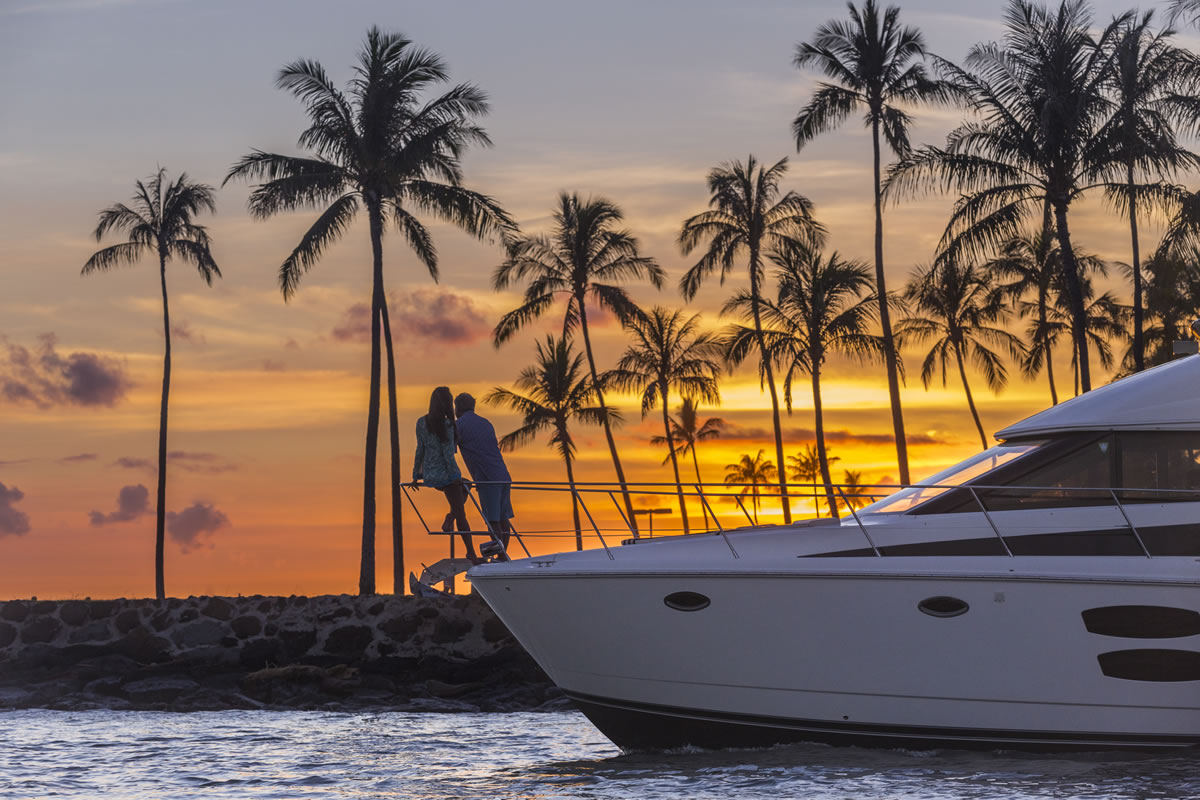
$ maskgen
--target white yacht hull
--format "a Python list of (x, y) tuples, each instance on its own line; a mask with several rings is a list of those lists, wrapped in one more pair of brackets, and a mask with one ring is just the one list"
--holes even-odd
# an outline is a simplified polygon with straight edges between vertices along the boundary
[[(583, 562), (516, 562), (472, 569), (472, 583), (549, 675), (609, 738), (625, 749), (756, 746), (792, 740), (897, 747), (963, 747), (1049, 750), (1176, 747), (1200, 744), (1200, 681), (1188, 679), (1188, 652), (1200, 650), (1200, 631), (1165, 631), (1189, 635), (1161, 638), (1111, 636), (1087, 630), (1082, 612), (1114, 606), (1200, 610), (1200, 565), (1193, 559), (1108, 558), (1079, 567), (1080, 559), (942, 559), (931, 571), (928, 559), (876, 558), (792, 559), (802, 564), (788, 572), (757, 569), (745, 561), (745, 571), (650, 567), (621, 559), (586, 568)], [(1129, 649), (1152, 656), (1116, 656), (1124, 664), (1163, 661), (1135, 679), (1107, 675), (1100, 656)], [(941, 596), (958, 598), (969, 606), (960, 616), (934, 617), (917, 609), (923, 599)], [(696, 611), (677, 611), (663, 601), (675, 592), (699, 593), (711, 603)]]

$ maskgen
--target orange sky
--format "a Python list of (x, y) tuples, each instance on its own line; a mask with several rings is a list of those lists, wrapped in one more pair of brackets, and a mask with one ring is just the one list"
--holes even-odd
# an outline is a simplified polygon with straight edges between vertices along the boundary
[[(674, 285), (690, 263), (673, 246), (680, 221), (705, 206), (704, 174), (714, 163), (753, 151), (764, 160), (793, 157), (786, 187), (811, 196), (836, 248), (851, 258), (871, 257), (869, 141), (855, 121), (795, 155), (786, 126), (813, 83), (788, 65), (790, 47), (842, 6), (800, 9), (753, 3), (755, 27), (743, 30), (722, 11), (697, 9), (684, 38), (672, 38), (672, 16), (657, 8), (621, 52), (575, 39), (578, 20), (532, 8), (521, 10), (546, 30), (526, 32), (517, 18), (490, 21), (510, 37), (456, 32), (451, 12), (407, 9), (403, 21), (388, 5), (363, 2), (289, 27), (255, 46), (233, 34), (227, 57), (202, 81), (176, 59), (165, 59), (161, 77), (136, 75), (125, 85), (54, 71), (54, 57), (81, 48), (116, 70), (148, 37), (151, 61), (169, 29), (191, 32), (170, 46), (198, 59), (225, 20), (202, 3), (59, 3), (7, 17), (0, 41), (8, 73), (29, 76), (8, 105), (21, 120), (0, 158), (0, 355), (17, 346), (53, 365), (39, 403), (0, 396), (0, 478), (8, 511), (26, 515), (28, 531), (0, 530), (0, 597), (145, 596), (153, 591), (154, 469), (162, 344), (160, 307), (152, 264), (82, 279), (78, 269), (96, 246), (88, 237), (99, 208), (121, 199), (158, 163), (216, 184), (231, 161), (252, 146), (287, 150), (300, 128), (298, 105), (269, 84), (275, 67), (299, 55), (322, 59), (340, 80), (367, 24), (400, 28), (445, 55), (456, 78), (478, 81), (493, 94), (495, 110), (487, 123), (497, 147), (467, 158), (467, 184), (498, 197), (527, 231), (542, 230), (558, 189), (603, 194), (626, 209), (629, 227), (669, 273), (667, 290), (631, 287), (639, 303), (681, 306)], [(306, 278), (292, 303), (282, 302), (273, 273), (313, 216), (306, 212), (258, 223), (244, 214), (245, 186), (221, 190), (218, 215), (208, 220), (224, 278), (210, 289), (178, 264), (169, 268), (174, 350), (167, 509), (179, 515), (181, 534), (168, 539), (166, 578), (169, 595), (352, 592), (357, 584), (368, 352), (356, 306), (368, 301), (369, 249), (365, 225), (356, 225)], [(438, 383), (481, 396), (531, 362), (534, 338), (557, 327), (557, 315), (495, 350), (489, 329), (518, 297), (487, 288), (500, 251), (433, 224), (443, 263), (443, 281), (435, 285), (396, 239), (385, 241), (385, 267), (397, 334), (404, 471), (411, 470), (412, 426)], [(877, 481), (897, 476), (883, 370), (834, 361), (825, 380), (826, 423), (839, 464)], [(903, 393), (914, 479), (927, 475), (979, 449), (957, 378), (924, 391), (916, 377), (919, 353), (908, 352), (910, 380)], [(701, 471), (713, 483), (738, 456), (765, 448), (773, 458), (768, 401), (747, 370), (724, 379), (721, 407), (700, 412), (727, 419), (739, 435), (701, 446)], [(933, 252), (950, 201), (936, 197), (906, 202), (886, 214), (888, 277), (894, 287)], [(904, 4), (938, 52), (957, 58), (970, 42), (995, 35), (999, 2), (974, 22), (935, 2)], [(660, 432), (659, 416), (641, 422), (631, 398), (615, 397), (627, 420), (617, 439), (631, 481), (669, 481), (670, 469), (647, 440)], [(972, 373), (984, 428), (994, 431), (1048, 404), (1046, 383), (1015, 380), (998, 398)], [(1096, 203), (1084, 203), (1072, 223), (1077, 242), (1109, 259), (1126, 259), (1127, 234), (1120, 220)], [(111, 403), (80, 405), (62, 381), (81, 360), (118, 377)], [(540, 441), (507, 458), (516, 479), (563, 479), (558, 457)], [(525, 530), (569, 527), (569, 505), (516, 497), (519, 527)], [(609, 481), (614, 477), (600, 430), (579, 430), (581, 481)], [(385, 434), (380, 435), (378, 587), (391, 587)], [(446, 548), (405, 516), (409, 568), (438, 559)], [(789, 455), (811, 440), (811, 401), (803, 393), (785, 424)], [(563, 90), (574, 74), (584, 83), (607, 71), (621, 89), (602, 111), (588, 93)], [(715, 327), (723, 297), (743, 285), (740, 278), (721, 288), (714, 281), (688, 306)], [(960, 114), (918, 111), (916, 141), (938, 141)], [(626, 341), (611, 319), (596, 329), (600, 365), (613, 365)], [(176, 69), (181, 83), (157, 116), (141, 107), (139, 98)], [(117, 514), (121, 488), (142, 486), (150, 492), (149, 513)], [(529, 67), (529, 58), (552, 64), (546, 33), (572, 54), (559, 74)], [(443, 514), (441, 496), (424, 490), (417, 498), (430, 517)], [(514, 429), (516, 418), (483, 408), (501, 434)], [(602, 525), (616, 522), (611, 502), (591, 501)], [(570, 537), (531, 539), (541, 551), (571, 546)], [(1061, 395), (1071, 395), (1066, 355), (1057, 362)], [(728, 524), (737, 521), (734, 506), (719, 507)], [(713, 43), (733, 41), (714, 63)], [(198, 116), (188, 99), (213, 109)], [(108, 109), (88, 117), (89, 102)]]

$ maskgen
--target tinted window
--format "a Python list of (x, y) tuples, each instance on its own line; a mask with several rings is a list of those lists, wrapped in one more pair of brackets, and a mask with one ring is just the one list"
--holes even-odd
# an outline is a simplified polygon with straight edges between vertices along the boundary
[[(1172, 433), (1124, 433), (1117, 436), (1119, 474), (1117, 485), (1123, 488), (1153, 490), (1200, 490), (1200, 432), (1176, 432)], [(1165, 492), (1123, 492), (1122, 501), (1129, 501), (1200, 500), (1200, 495), (1185, 494), (1175, 495)]]

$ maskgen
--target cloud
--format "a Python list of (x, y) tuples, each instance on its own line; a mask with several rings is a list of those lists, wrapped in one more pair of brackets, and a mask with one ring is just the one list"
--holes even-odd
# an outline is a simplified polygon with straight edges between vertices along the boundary
[[(894, 435), (887, 434), (855, 433), (845, 429), (824, 431), (827, 444), (857, 444), (880, 445), (894, 443)], [(720, 437), (722, 441), (772, 442), (775, 435), (771, 429), (759, 427), (745, 427), (735, 424), (727, 424)], [(790, 442), (815, 442), (816, 434), (814, 429), (804, 428), (790, 428), (783, 431), (785, 446)], [(946, 440), (924, 434), (909, 433), (905, 436), (909, 445), (923, 445), (946, 444)]]
[(132, 521), (149, 512), (149, 490), (144, 486), (139, 484), (125, 486), (120, 490), (117, 500), (117, 510), (106, 514), (96, 510), (89, 512), (89, 521), (92, 526), (100, 527), (106, 524)]
[(369, 304), (357, 303), (352, 305), (343, 313), (341, 322), (333, 328), (332, 335), (335, 340), (344, 342), (349, 341), (369, 342), (371, 330), (370, 308)]
[(266, 372), (282, 372), (286, 369), (285, 365), (282, 361), (269, 359), (265, 359), (262, 363), (262, 369)]
[(98, 455), (94, 453), (83, 453), (64, 457), (58, 460), (65, 463), (90, 461), (98, 459)]
[(0, 536), (13, 535), (23, 535), (30, 530), (29, 518), (27, 514), (14, 508), (13, 504), (24, 499), (24, 494), (15, 486), (10, 489), (0, 482)]
[(169, 512), (166, 516), (166, 528), (171, 538), (177, 542), (185, 553), (202, 547), (215, 532), (231, 525), (227, 516), (213, 505), (198, 501), (179, 512)]
[(0, 355), (0, 396), (12, 403), (30, 403), (43, 409), (57, 405), (114, 406), (123, 398), (132, 384), (123, 367), (116, 359), (85, 352), (73, 352), (64, 358), (56, 350), (57, 339), (52, 333), (39, 337), (40, 343), (35, 352), (16, 344), (7, 344), (6, 351)]
[(152, 473), (156, 472), (156, 468), (153, 462), (148, 459), (127, 457), (120, 457), (112, 464), (121, 468), (130, 469), (141, 469)]
[[(239, 465), (216, 453), (185, 451), (168, 451), (167, 456), (169, 465), (187, 472), (205, 474), (219, 474), (239, 470)], [(120, 457), (114, 461), (112, 465), (127, 469), (136, 469), (145, 471), (150, 474), (155, 474), (157, 470), (156, 462), (146, 458)]]
[[(493, 326), (488, 312), (469, 296), (444, 289), (416, 289), (401, 295), (389, 304), (389, 319), (393, 340), (402, 345), (406, 343), (425, 343), (461, 345), (483, 340), (490, 336)], [(332, 337), (338, 341), (370, 342), (371, 330), (371, 309), (368, 304), (356, 303), (345, 310), (340, 321), (332, 330)]]
[(489, 337), (493, 326), (486, 311), (468, 296), (443, 289), (419, 289), (402, 296), (392, 304), (390, 318), (393, 338), (399, 342), (409, 338), (449, 344), (465, 344)]
[(172, 338), (196, 344), (207, 344), (207, 339), (203, 334), (193, 329), (188, 321), (184, 320), (172, 325), (171, 328)]

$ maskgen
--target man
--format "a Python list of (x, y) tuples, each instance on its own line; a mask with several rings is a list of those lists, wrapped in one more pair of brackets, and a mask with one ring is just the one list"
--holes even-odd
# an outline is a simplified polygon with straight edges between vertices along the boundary
[(511, 505), (511, 478), (501, 454), (494, 428), (488, 420), (475, 413), (476, 401), (470, 394), (462, 393), (455, 398), (454, 404), (457, 421), (457, 442), (462, 459), (476, 485), (476, 490), (481, 506), (490, 526), (507, 550), (510, 533), (509, 519), (514, 516)]

